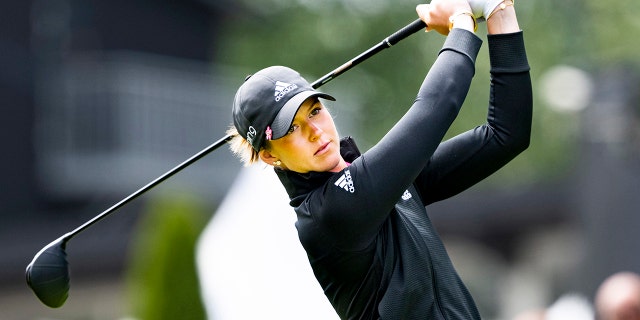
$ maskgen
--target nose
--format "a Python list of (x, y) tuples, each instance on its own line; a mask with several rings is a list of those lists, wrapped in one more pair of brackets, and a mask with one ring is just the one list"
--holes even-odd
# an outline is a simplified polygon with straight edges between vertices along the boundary
[(308, 120), (307, 122), (309, 130), (309, 139), (310, 141), (314, 141), (316, 140), (322, 135), (323, 131), (318, 124), (311, 120)]

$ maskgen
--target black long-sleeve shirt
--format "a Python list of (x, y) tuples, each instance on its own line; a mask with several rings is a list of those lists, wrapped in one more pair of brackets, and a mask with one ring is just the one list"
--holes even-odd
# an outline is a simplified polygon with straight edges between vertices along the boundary
[(374, 147), (361, 155), (350, 139), (344, 140), (341, 152), (350, 165), (338, 173), (327, 172), (302, 174), (288, 171), (275, 170), (290, 196), (298, 218), (296, 224), (300, 240), (307, 253), (316, 277), (334, 308), (342, 319), (480, 319), (473, 299), (457, 274), (436, 231), (427, 216), (425, 205), (453, 196), (489, 176), (529, 146), (532, 111), (532, 97), (528, 63), (524, 47), (522, 32), (488, 36), (491, 65), (491, 88), (487, 123), (443, 142), (444, 135), (456, 117), (466, 97), (475, 69), (475, 60), (482, 42), (476, 35), (460, 29), (453, 29), (425, 79), (412, 106), (398, 122)]

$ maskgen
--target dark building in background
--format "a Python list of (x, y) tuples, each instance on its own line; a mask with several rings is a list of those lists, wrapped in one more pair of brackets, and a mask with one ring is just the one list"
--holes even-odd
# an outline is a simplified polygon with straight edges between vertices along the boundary
[(629, 271), (640, 273), (640, 224), (640, 90), (640, 74), (635, 67), (621, 65), (604, 69), (598, 74), (597, 87), (592, 104), (583, 114), (582, 152), (578, 165), (580, 173), (575, 187), (579, 196), (576, 202), (580, 224), (584, 228), (588, 250), (581, 276), (590, 280), (583, 283), (583, 288), (589, 292), (595, 292), (601, 280), (616, 272)]
[[(104, 210), (221, 137), (230, 121), (229, 91), (218, 78), (212, 49), (230, 1), (123, 1), (38, 0), (12, 2), (4, 1), (0, 16), (0, 98), (4, 111), (0, 126), (4, 144), (0, 200), (0, 239), (6, 244), (0, 257), (0, 278), (3, 283), (24, 286), (24, 268), (41, 247)], [(70, 252), (73, 272), (119, 270), (125, 257), (124, 249), (143, 199), (133, 203), (94, 235), (89, 233), (71, 244)], [(190, 167), (172, 182), (176, 187), (194, 191), (214, 205), (224, 194), (224, 187), (230, 183), (238, 165), (228, 152), (219, 152), (214, 161)]]
[(34, 69), (30, 46), (30, 26), (28, 25), (30, 13), (30, 3), (26, 1), (8, 5), (6, 0), (4, 7), (10, 7), (1, 10), (0, 30), (0, 97), (2, 104), (3, 114), (0, 127), (4, 150), (2, 160), (3, 174), (0, 199), (0, 212), (4, 220), (18, 212), (32, 210), (36, 192), (34, 169), (34, 151), (31, 145), (34, 116)]

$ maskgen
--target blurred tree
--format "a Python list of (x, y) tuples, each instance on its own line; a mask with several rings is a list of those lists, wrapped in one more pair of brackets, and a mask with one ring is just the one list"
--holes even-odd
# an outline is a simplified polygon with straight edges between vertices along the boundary
[(187, 196), (165, 195), (150, 205), (135, 234), (131, 252), (130, 263), (127, 276), (129, 300), (132, 314), (136, 319), (191, 319), (198, 320), (206, 318), (200, 294), (199, 285), (195, 263), (195, 247), (197, 239), (208, 217), (199, 201)]
[(589, 0), (585, 1), (586, 13), (581, 19), (572, 19), (572, 22), (579, 20), (585, 25), (583, 38), (587, 51), (582, 53), (589, 56), (592, 63), (600, 65), (608, 66), (622, 62), (631, 62), (636, 66), (640, 65), (640, 59), (638, 59), (638, 51), (640, 48), (640, 43), (636, 40), (640, 32), (640, 21), (637, 19), (640, 14), (640, 8), (634, 0), (621, 0), (614, 3), (602, 1)]

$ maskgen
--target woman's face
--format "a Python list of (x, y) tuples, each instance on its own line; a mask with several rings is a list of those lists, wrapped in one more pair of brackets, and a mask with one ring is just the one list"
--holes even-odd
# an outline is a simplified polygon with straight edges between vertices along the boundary
[(260, 152), (271, 155), (271, 161), (265, 161), (271, 163), (276, 160), (280, 160), (282, 169), (303, 173), (312, 171), (321, 172), (331, 171), (336, 172), (342, 170), (346, 165), (340, 154), (340, 145), (338, 133), (332, 118), (328, 111), (317, 98), (313, 97), (306, 100), (298, 110), (289, 131), (284, 137), (269, 141), (266, 149)]

